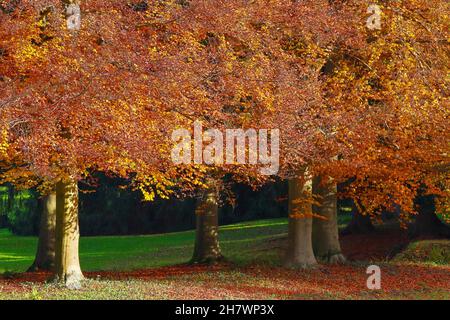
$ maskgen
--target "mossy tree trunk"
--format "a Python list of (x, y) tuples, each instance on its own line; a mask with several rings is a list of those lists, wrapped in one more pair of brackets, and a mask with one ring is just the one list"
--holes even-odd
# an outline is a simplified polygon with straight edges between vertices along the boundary
[(195, 213), (196, 215), (196, 234), (194, 252), (191, 263), (196, 263), (213, 264), (219, 262), (223, 259), (219, 243), (218, 230), (218, 191), (213, 186), (211, 188), (205, 191), (199, 199), (197, 199), (197, 205)]
[(410, 237), (413, 238), (443, 238), (450, 239), (450, 227), (439, 219), (436, 214), (435, 196), (431, 195), (421, 195), (416, 198), (415, 202), (418, 213), (413, 223), (410, 227), (408, 231)]
[(339, 241), (339, 237), (337, 215), (337, 185), (330, 180), (326, 181), (320, 177), (315, 177), (313, 180), (313, 193), (316, 197), (316, 201), (320, 203), (313, 205), (313, 213), (319, 215), (323, 218), (315, 217), (313, 220), (313, 229), (312, 234), (314, 255), (320, 260), (329, 263), (345, 263), (345, 258), (342, 253)]
[(289, 215), (288, 234), (288, 244), (283, 265), (288, 268), (304, 268), (311, 267), (317, 264), (313, 251), (312, 244), (312, 180), (303, 181), (302, 177), (288, 180), (289, 198), (288, 210)]
[(370, 215), (367, 214), (363, 215), (358, 209), (353, 199), (352, 201), (352, 219), (349, 223), (341, 233), (341, 235), (358, 234), (365, 234), (373, 232), (375, 229), (373, 225), (371, 220)]
[(27, 272), (43, 271), (53, 271), (55, 264), (55, 238), (56, 216), (56, 193), (53, 192), (40, 200), (42, 204), (42, 210), (40, 224), (38, 246), (34, 262)]
[(56, 237), (55, 272), (55, 281), (63, 284), (72, 289), (76, 289), (80, 287), (83, 279), (83, 275), (81, 271), (79, 260), (79, 233), (78, 210), (78, 186), (75, 180), (57, 182), (56, 189), (56, 197), (57, 201), (56, 210)]

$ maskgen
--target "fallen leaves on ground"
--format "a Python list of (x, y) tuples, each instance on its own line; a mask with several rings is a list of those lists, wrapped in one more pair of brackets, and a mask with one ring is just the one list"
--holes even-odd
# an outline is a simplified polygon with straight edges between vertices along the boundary
[(184, 265), (162, 268), (124, 272), (89, 272), (85, 274), (89, 280), (85, 283), (84, 289), (71, 293), (67, 290), (44, 284), (45, 279), (49, 277), (49, 273), (19, 274), (16, 278), (0, 280), (0, 298), (32, 298), (37, 295), (44, 299), (65, 298), (83, 299), (88, 298), (94, 293), (101, 299), (358, 299), (399, 298), (403, 299), (430, 298), (450, 299), (450, 266), (426, 266), (406, 264), (381, 264), (382, 276), (382, 289), (375, 292), (366, 288), (367, 277), (365, 265), (349, 264), (347, 265), (321, 265), (317, 268), (304, 270), (287, 270), (279, 267), (257, 266), (259, 265), (237, 268), (230, 265), (204, 266), (192, 266)]

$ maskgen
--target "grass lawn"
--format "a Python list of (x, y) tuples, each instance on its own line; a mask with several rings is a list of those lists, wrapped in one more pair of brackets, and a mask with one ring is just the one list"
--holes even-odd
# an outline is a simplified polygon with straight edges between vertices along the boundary
[[(436, 257), (437, 263), (430, 263), (423, 259), (417, 264), (403, 259), (399, 261), (385, 259), (386, 254), (398, 240), (388, 233), (380, 232), (371, 236), (348, 236), (341, 238), (344, 254), (357, 260), (344, 265), (321, 265), (311, 270), (286, 270), (279, 265), (287, 229), (287, 219), (270, 219), (229, 225), (220, 227), (221, 247), (230, 264), (209, 267), (180, 265), (190, 259), (193, 249), (194, 231), (156, 235), (115, 237), (82, 237), (80, 244), (80, 256), (82, 268), (88, 278), (81, 289), (75, 291), (46, 284), (49, 274), (16, 275), (15, 272), (23, 272), (33, 261), (37, 239), (33, 237), (19, 237), (11, 235), (7, 230), (0, 230), (0, 273), (4, 273), (4, 278), (0, 277), (0, 300), (5, 299), (450, 299), (450, 268), (447, 262), (448, 242), (423, 246)], [(374, 262), (382, 269), (382, 290), (373, 291), (366, 288), (366, 267)], [(416, 251), (417, 244), (410, 244), (405, 252)], [(348, 217), (343, 216), (340, 222), (341, 227), (347, 223)]]
[[(193, 251), (195, 232), (191, 231), (155, 235), (133, 236), (82, 237), (80, 241), (80, 262), (83, 270), (89, 271), (104, 270), (127, 270), (151, 268), (184, 263), (190, 259)], [(253, 260), (270, 263), (274, 260), (273, 253), (261, 249), (268, 240), (275, 239), (285, 236), (287, 231), (287, 219), (273, 219), (248, 222), (220, 227), (220, 235), (221, 247), (225, 256), (236, 264), (252, 262)], [(37, 244), (37, 237), (19, 237), (12, 235), (8, 230), (2, 229), (0, 233), (0, 273), (7, 271), (12, 272), (23, 272), (32, 264)]]

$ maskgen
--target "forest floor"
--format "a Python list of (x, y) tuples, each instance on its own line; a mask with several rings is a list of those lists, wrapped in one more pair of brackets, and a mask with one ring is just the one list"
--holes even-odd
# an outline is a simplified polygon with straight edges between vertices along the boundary
[[(81, 238), (81, 264), (87, 278), (80, 290), (67, 290), (46, 283), (49, 273), (21, 273), (32, 261), (36, 239), (29, 237), (16, 237), (0, 230), (0, 285), (0, 299), (305, 299), (450, 299), (450, 281), (449, 240), (428, 240), (410, 243), (405, 233), (395, 228), (378, 228), (376, 232), (366, 235), (348, 235), (341, 238), (342, 249), (349, 261), (346, 265), (320, 265), (314, 269), (302, 270), (286, 270), (280, 266), (286, 235), (286, 219), (275, 219), (249, 222), (221, 227), (221, 241), (223, 252), (228, 259), (228, 263), (212, 266), (191, 266), (182, 263), (189, 260), (192, 251), (193, 231), (161, 235), (120, 237), (103, 237)], [(382, 290), (368, 290), (366, 284), (367, 279), (366, 268), (372, 264), (380, 265), (382, 276)]]

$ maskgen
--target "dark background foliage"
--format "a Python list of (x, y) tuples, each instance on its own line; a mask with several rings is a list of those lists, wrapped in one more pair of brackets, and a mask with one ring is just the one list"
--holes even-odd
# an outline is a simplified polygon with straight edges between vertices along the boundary
[[(185, 199), (157, 200), (153, 202), (143, 202), (140, 192), (121, 188), (125, 184), (123, 180), (97, 175), (97, 188), (80, 184), (80, 234), (85, 236), (104, 235), (124, 235), (160, 233), (181, 231), (195, 228), (195, 199)], [(243, 185), (236, 185), (232, 187), (237, 200), (234, 205), (226, 203), (221, 208), (219, 213), (220, 225), (245, 221), (268, 218), (285, 217), (287, 212), (287, 201), (281, 200), (287, 196), (287, 189), (285, 183), (280, 182), (265, 186), (257, 191)], [(2, 186), (0, 190), (0, 228), (7, 227), (16, 235), (38, 235), (39, 219), (42, 205), (37, 192), (33, 190), (19, 191), (11, 191), (11, 186)]]

